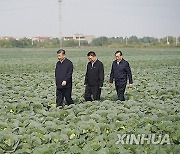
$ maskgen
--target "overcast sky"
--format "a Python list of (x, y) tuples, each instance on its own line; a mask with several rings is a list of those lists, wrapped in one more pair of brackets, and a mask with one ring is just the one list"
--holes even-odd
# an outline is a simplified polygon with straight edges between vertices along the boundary
[[(116, 36), (130, 36), (135, 35), (139, 37), (148, 36), (160, 37), (164, 37), (168, 35), (175, 36), (180, 36), (180, 0), (62, 0), (62, 11), (63, 23), (62, 21), (63, 29), (62, 27), (63, 36), (71, 35), (77, 33), (81, 33), (86, 35), (103, 36), (109, 36), (107, 37)], [(27, 37), (42, 36), (46, 36), (59, 37), (59, 9), (58, 0), (0, 0), (0, 36)]]

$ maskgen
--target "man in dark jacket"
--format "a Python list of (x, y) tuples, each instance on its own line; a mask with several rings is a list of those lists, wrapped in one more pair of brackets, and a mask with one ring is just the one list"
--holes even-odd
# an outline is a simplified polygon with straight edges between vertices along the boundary
[(96, 56), (95, 52), (91, 51), (87, 54), (89, 61), (88, 65), (87, 63), (87, 68), (85, 77), (85, 81), (84, 86), (85, 84), (85, 94), (84, 96), (86, 101), (99, 100), (100, 100), (101, 90), (102, 86), (103, 88), (104, 76), (104, 68), (103, 63), (96, 58)]
[(113, 60), (110, 76), (110, 85), (111, 87), (114, 79), (115, 81), (115, 85), (118, 97), (119, 100), (124, 101), (125, 101), (124, 95), (127, 82), (127, 79), (129, 79), (129, 87), (132, 88), (133, 84), (133, 82), (131, 70), (129, 64), (126, 60), (124, 60), (122, 56), (122, 52), (121, 51), (117, 51), (115, 54), (115, 56), (116, 60), (114, 62)]
[(72, 89), (72, 80), (73, 66), (72, 62), (65, 57), (65, 50), (63, 49), (61, 49), (57, 51), (57, 56), (59, 61), (57, 62), (55, 71), (56, 87), (56, 106), (62, 108), (65, 106), (63, 104), (64, 96), (68, 105), (69, 105), (74, 103), (71, 97)]

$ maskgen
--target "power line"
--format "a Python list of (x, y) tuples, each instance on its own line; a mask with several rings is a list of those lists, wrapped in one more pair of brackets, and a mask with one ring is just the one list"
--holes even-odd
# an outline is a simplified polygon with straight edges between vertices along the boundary
[(62, 43), (63, 39), (62, 34), (63, 36), (62, 31), (62, 0), (58, 0), (59, 4), (59, 36), (60, 48), (62, 48), (63, 44)]
[(48, 5), (34, 6), (21, 7), (11, 8), (0, 8), (0, 11), (12, 11), (15, 10), (13, 11), (21, 10), (34, 9), (38, 8), (36, 9), (43, 8), (56, 7), (57, 7), (57, 4), (53, 4), (55, 5)]
[[(118, 4), (112, 3), (113, 5), (115, 4), (116, 7), (124, 7), (129, 6), (144, 7), (159, 7), (170, 8), (179, 9), (180, 7), (180, 5), (176, 4), (171, 5), (159, 4), (150, 4), (130, 3), (126, 2), (128, 3), (118, 3)], [(57, 7), (57, 4), (52, 4), (54, 5), (43, 5), (33, 6), (21, 7), (11, 8), (13, 7), (9, 8), (0, 8), (1, 11), (17, 10), (33, 9), (36, 8), (51, 7)], [(68, 5), (76, 4), (73, 0), (72, 2), (70, 1), (68, 2), (67, 0), (65, 4)], [(95, 7), (97, 6), (93, 3), (91, 3), (89, 4), (88, 2), (88, 6), (91, 6)], [(101, 6), (101, 7), (106, 6), (110, 7), (109, 6), (109, 4), (106, 5), (106, 3), (102, 3)], [(83, 5), (87, 5), (87, 3), (80, 3), (82, 6), (83, 8)], [(80, 7), (79, 4), (78, 7)], [(120, 4), (122, 5), (117, 5)], [(93, 5), (90, 5), (91, 4)]]

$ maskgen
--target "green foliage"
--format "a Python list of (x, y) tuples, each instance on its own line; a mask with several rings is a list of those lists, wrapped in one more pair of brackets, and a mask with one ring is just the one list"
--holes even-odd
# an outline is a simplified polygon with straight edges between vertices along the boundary
[(93, 39), (92, 44), (92, 46), (100, 46), (109, 45), (109, 43), (110, 43), (108, 38), (103, 36), (104, 37), (100, 37)]
[[(175, 154), (179, 153), (180, 132), (179, 129), (180, 125), (179, 102), (180, 97), (179, 68), (180, 64), (179, 55), (180, 52), (178, 48), (168, 49), (122, 49), (124, 56), (129, 62), (132, 69), (134, 81), (134, 89), (126, 88), (126, 102), (118, 101), (114, 87), (109, 88), (108, 84), (110, 68), (116, 49), (108, 48), (87, 48), (75, 49), (67, 48), (67, 57), (72, 60), (74, 64), (73, 83), (73, 92), (72, 96), (76, 103), (66, 107), (62, 110), (55, 107), (55, 94), (54, 71), (56, 60), (56, 49), (1, 49), (0, 52), (0, 153), (31, 154), (47, 154), (51, 153), (58, 154), (65, 154), (69, 153), (76, 154), (84, 153), (109, 154), (119, 153), (126, 154), (135, 153), (139, 154), (144, 153), (170, 153)], [(90, 50), (96, 51), (98, 58), (104, 63), (105, 71), (105, 78), (104, 87), (102, 90), (102, 97), (101, 101), (85, 102), (83, 97), (84, 89), (83, 83), (87, 60), (86, 54)], [(158, 134), (169, 134), (172, 145), (129, 145), (115, 144), (118, 139), (117, 134), (129, 134), (127, 133), (139, 134), (143, 133), (147, 134), (151, 133)]]
[[(115, 48), (124, 47), (128, 48), (129, 47), (155, 47), (179, 47), (180, 37), (177, 38), (177, 43), (176, 41), (176, 37), (170, 36), (168, 36), (168, 43), (167, 41), (167, 37), (162, 38), (158, 39), (159, 38), (150, 37), (146, 36), (142, 38), (138, 38), (137, 36), (123, 37), (110, 37), (110, 38), (103, 36), (92, 39), (92, 42), (89, 43), (85, 40), (81, 40), (80, 42), (77, 40), (61, 40), (63, 45), (63, 47), (79, 47), (79, 45), (82, 46), (93, 46), (97, 47), (102, 46), (106, 46)], [(3, 48), (12, 48), (16, 47), (21, 48), (32, 48), (30, 47), (39, 48), (39, 47), (46, 48), (58, 48), (60, 44), (59, 39), (57, 38), (45, 38), (42, 40), (32, 40), (28, 38), (14, 39), (16, 38), (4, 38), (0, 39), (0, 47)]]

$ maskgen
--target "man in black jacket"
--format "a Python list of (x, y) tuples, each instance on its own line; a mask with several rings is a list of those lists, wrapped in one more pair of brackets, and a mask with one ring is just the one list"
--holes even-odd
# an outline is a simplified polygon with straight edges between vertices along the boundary
[(55, 74), (56, 84), (56, 106), (59, 107), (63, 108), (64, 106), (63, 104), (64, 96), (68, 105), (69, 105), (74, 103), (71, 97), (72, 89), (72, 80), (73, 66), (72, 62), (65, 57), (65, 50), (63, 49), (61, 49), (57, 51), (57, 56), (59, 61), (56, 64)]
[(104, 68), (103, 63), (96, 58), (96, 56), (95, 52), (91, 51), (87, 54), (89, 61), (88, 65), (87, 63), (87, 68), (85, 77), (85, 81), (84, 86), (85, 84), (85, 94), (84, 96), (86, 101), (99, 100), (100, 100), (101, 90), (102, 86), (103, 88), (104, 76)]
[(115, 56), (116, 60), (114, 62), (113, 60), (110, 76), (110, 85), (111, 87), (114, 79), (115, 81), (115, 85), (118, 97), (119, 100), (124, 101), (125, 101), (124, 95), (127, 82), (127, 79), (129, 79), (129, 87), (132, 88), (133, 84), (133, 82), (131, 70), (129, 64), (126, 60), (124, 60), (122, 56), (122, 52), (121, 51), (117, 51), (115, 54)]

